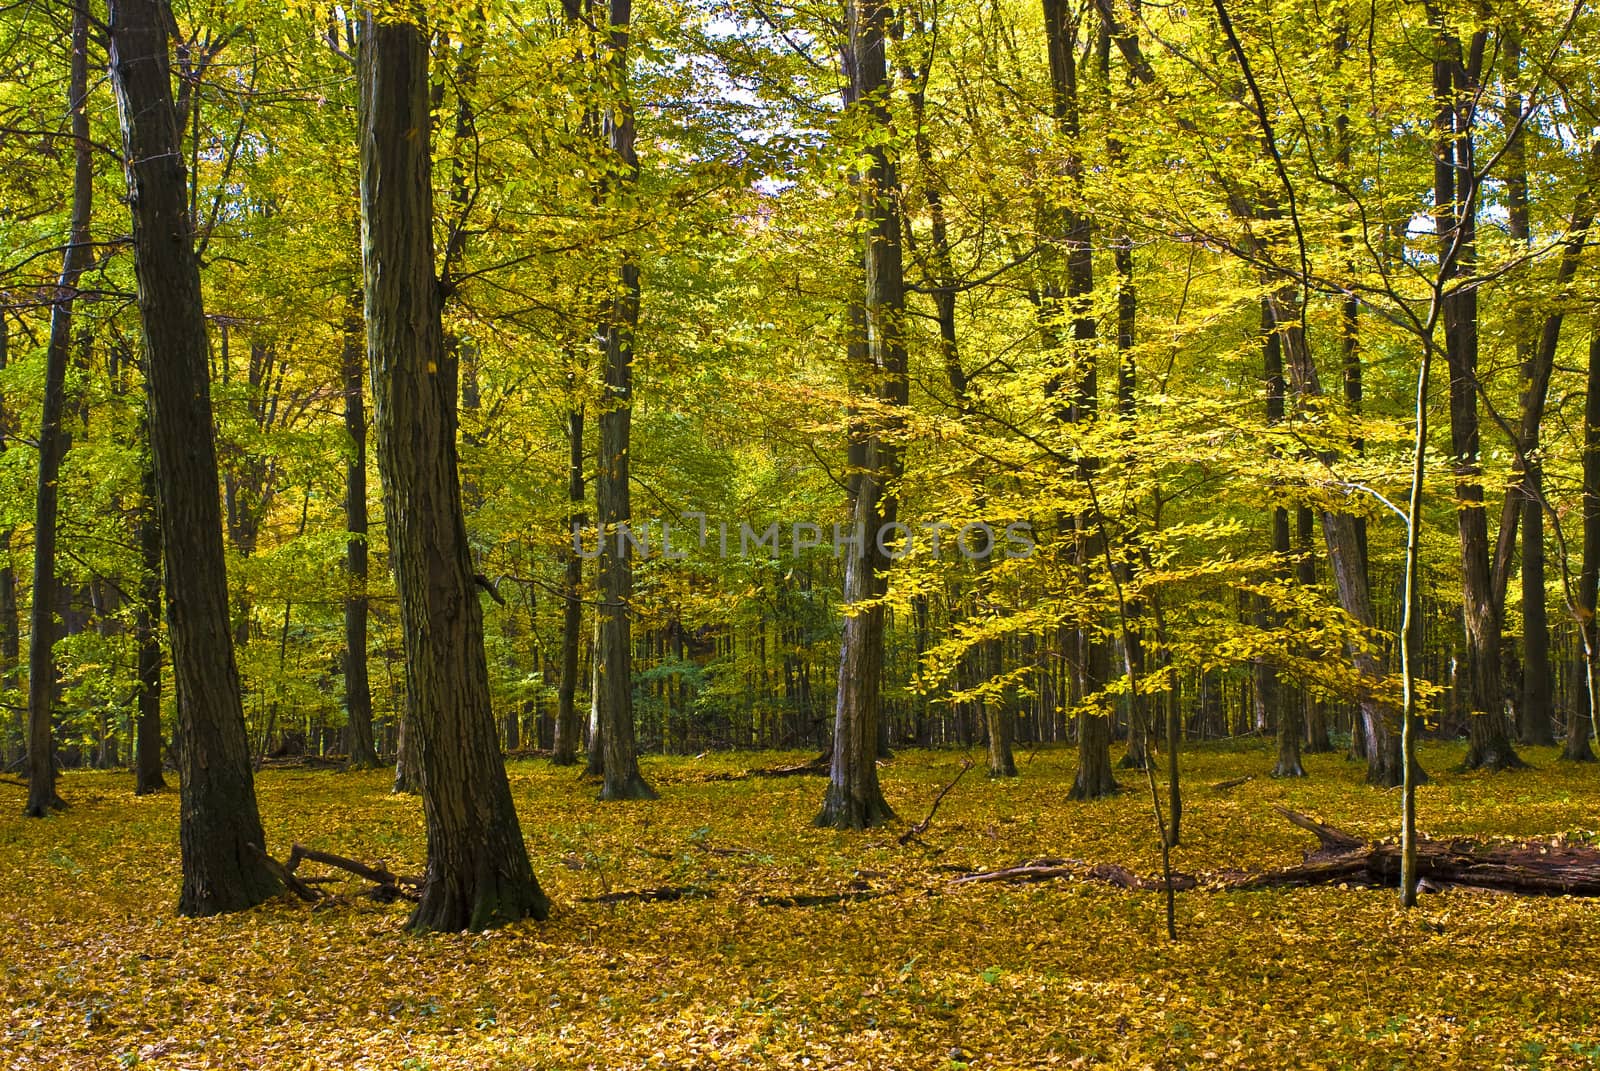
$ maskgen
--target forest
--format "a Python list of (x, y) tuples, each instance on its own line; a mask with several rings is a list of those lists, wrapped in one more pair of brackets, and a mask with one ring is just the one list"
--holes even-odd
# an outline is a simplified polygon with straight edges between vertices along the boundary
[(0, 1067), (1397, 1067), (1425, 1058), (1466, 1067), (1600, 1067), (1600, 627), (1600, 204), (1600, 12), (1578, 0), (756, 0), (0, 0), (0, 945)]

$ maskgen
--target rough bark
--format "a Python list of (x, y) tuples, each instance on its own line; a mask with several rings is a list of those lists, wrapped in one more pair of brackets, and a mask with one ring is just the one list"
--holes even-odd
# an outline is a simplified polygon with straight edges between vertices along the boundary
[(344, 597), (344, 642), (343, 661), (347, 719), (343, 735), (344, 751), (353, 767), (372, 769), (380, 767), (372, 724), (372, 699), (368, 668), (368, 607), (367, 584), (369, 571), (367, 488), (367, 423), (364, 396), (364, 334), (359, 295), (352, 294), (347, 300), (341, 365), (345, 431), (352, 449), (346, 463), (345, 500), (346, 553), (344, 574), (348, 587)]
[(1069, 792), (1069, 799), (1076, 801), (1099, 799), (1119, 793), (1122, 786), (1116, 781), (1110, 758), (1109, 749), (1112, 733), (1110, 717), (1098, 712), (1085, 711), (1078, 717), (1078, 763), (1073, 784)]
[(249, 908), (277, 892), (281, 884), (252, 849), (264, 847), (229, 626), (228, 590), (218, 494), (218, 473), (207, 370), (208, 343), (193, 236), (168, 63), (165, 6), (156, 0), (109, 0), (109, 61), (121, 124), (139, 305), (144, 340), (151, 443), (168, 589), (167, 610), (177, 708), (180, 785), (180, 836), (183, 882), (178, 911), (187, 915), (208, 915)]
[(68, 439), (62, 426), (66, 372), (70, 357), (74, 308), (78, 280), (91, 258), (89, 226), (93, 191), (93, 172), (86, 101), (88, 85), (88, 0), (74, 0), (70, 44), (70, 72), (67, 102), (74, 144), (74, 167), (68, 240), (52, 303), (43, 400), (38, 441), (33, 578), (30, 617), (28, 712), (28, 768), (29, 794), (23, 813), (39, 818), (65, 806), (56, 791), (52, 717), (58, 682), (53, 646), (58, 634), (55, 616), (58, 477)]
[(466, 534), (458, 469), (454, 397), (444, 352), (440, 288), (434, 274), (430, 172), (427, 35), (419, 24), (388, 22), (368, 17), (361, 49), (361, 191), (367, 337), (379, 460), (407, 661), (408, 697), (413, 706), (406, 728), (421, 775), (429, 860), (420, 901), (408, 924), (415, 931), (477, 930), (548, 913), (548, 903), (531, 869), (501, 757), (489, 693), (482, 616)]
[[(902, 472), (903, 458), (881, 418), (869, 418), (863, 439), (853, 442), (851, 525), (855, 541), (845, 554), (843, 596), (846, 613), (841, 648), (829, 784), (816, 825), (859, 830), (891, 821), (894, 812), (883, 798), (877, 775), (885, 619), (880, 597), (886, 589), (887, 552), (878, 537), (881, 527), (896, 519), (898, 504), (891, 488)], [(867, 165), (858, 182), (858, 216), (865, 222), (863, 326), (860, 354), (866, 366), (856, 373), (888, 408), (903, 406), (907, 399), (907, 355), (904, 336), (905, 301), (899, 183), (894, 156), (884, 138), (872, 138), (863, 152)], [(887, 108), (888, 78), (885, 34), (888, 10), (882, 0), (852, 0), (849, 10), (850, 37), (845, 66), (850, 81), (848, 107), (862, 110), (873, 129), (886, 132), (891, 124)]]

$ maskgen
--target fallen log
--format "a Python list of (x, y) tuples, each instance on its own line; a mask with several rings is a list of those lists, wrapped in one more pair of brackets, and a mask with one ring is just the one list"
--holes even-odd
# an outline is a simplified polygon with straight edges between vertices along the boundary
[(703, 779), (707, 782), (743, 781), (754, 778), (782, 778), (794, 776), (819, 775), (827, 775), (831, 772), (832, 755), (831, 749), (803, 763), (773, 767), (750, 769), (740, 773), (724, 772), (712, 774)]
[[(1600, 848), (1569, 844), (1559, 840), (1498, 844), (1463, 838), (1440, 840), (1423, 837), (1418, 842), (1418, 877), (1425, 889), (1468, 888), (1531, 896), (1600, 896)], [(1284, 819), (1318, 837), (1318, 846), (1298, 865), (1253, 873), (1219, 872), (1206, 875), (1172, 874), (1174, 891), (1197, 889), (1238, 890), (1339, 885), (1392, 888), (1399, 885), (1401, 853), (1399, 843), (1384, 841), (1368, 843), (1353, 834), (1300, 813), (1278, 808)], [(1046, 858), (1005, 868), (961, 874), (950, 882), (951, 886), (994, 882), (1023, 883), (1067, 879), (1099, 882), (1126, 889), (1148, 891), (1166, 889), (1162, 878), (1142, 876), (1115, 864)]]

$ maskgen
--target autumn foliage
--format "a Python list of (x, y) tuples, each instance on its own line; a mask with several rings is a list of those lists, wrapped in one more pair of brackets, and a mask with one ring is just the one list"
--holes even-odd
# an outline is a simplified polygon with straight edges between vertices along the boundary
[[(120, 774), (67, 774), (73, 809), (43, 824), (0, 808), (0, 943), (0, 1068), (709, 1068), (1338, 1067), (1386, 1069), (1422, 1060), (1469, 1068), (1592, 1068), (1600, 1057), (1600, 973), (1592, 954), (1600, 929), (1595, 902), (1446, 891), (1403, 913), (1391, 891), (1336, 888), (1183, 894), (1178, 901), (1180, 944), (1163, 938), (1158, 895), (1072, 881), (1023, 886), (950, 884), (959, 873), (1049, 856), (1112, 862), (1146, 874), (1155, 866), (1143, 801), (1133, 792), (1088, 808), (1065, 802), (1074, 771), (1069, 750), (1020, 752), (1021, 779), (963, 779), (918, 844), (896, 842), (960, 766), (957, 753), (905, 752), (881, 768), (886, 798), (905, 821), (864, 836), (811, 828), (816, 778), (717, 778), (803, 756), (747, 754), (644, 761), (661, 801), (604, 805), (570, 772), (527, 760), (510, 764), (510, 781), (535, 865), (554, 905), (550, 919), (477, 935), (409, 936), (406, 904), (366, 901), (359, 878), (322, 887), (341, 896), (312, 908), (286, 896), (245, 914), (200, 920), (174, 918), (176, 796), (134, 797)], [(1252, 779), (1218, 792), (1206, 786), (1258, 772), (1262, 751), (1206, 748), (1184, 757), (1192, 800), (1176, 862), (1187, 872), (1294, 865), (1315, 842), (1272, 812), (1277, 804), (1324, 816), (1367, 838), (1393, 834), (1393, 798), (1362, 787), (1359, 764), (1313, 754), (1310, 780)], [(391, 795), (384, 775), (268, 770), (258, 781), (267, 833), (279, 855), (294, 841), (414, 872), (425, 853), (421, 806), (415, 798)], [(1538, 778), (1443, 774), (1419, 791), (1428, 833), (1593, 839), (1600, 784), (1592, 767), (1559, 766), (1537, 748)], [(683, 890), (673, 900), (604, 902), (608, 894), (664, 888)], [(1424, 749), (1424, 762), (1447, 771), (1460, 747)], [(783, 906), (786, 897), (861, 893), (818, 906)]]

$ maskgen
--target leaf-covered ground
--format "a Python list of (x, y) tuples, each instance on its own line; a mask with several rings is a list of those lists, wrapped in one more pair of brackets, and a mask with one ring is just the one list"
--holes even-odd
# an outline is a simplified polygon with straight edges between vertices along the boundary
[[(1600, 902), (1447, 892), (1403, 914), (1392, 892), (1348, 889), (1184, 894), (1178, 900), (1179, 945), (1164, 940), (1158, 896), (1074, 883), (947, 888), (952, 873), (1054, 855), (1157, 870), (1148, 797), (1132, 773), (1121, 774), (1131, 791), (1107, 803), (1071, 804), (1072, 752), (1053, 749), (1021, 759), (1022, 777), (993, 783), (973, 771), (945, 801), (924, 845), (896, 846), (961, 760), (955, 753), (904, 752), (883, 768), (887, 796), (905, 821), (885, 831), (854, 835), (811, 829), (820, 779), (707, 780), (712, 774), (806, 757), (746, 754), (644, 761), (661, 801), (599, 805), (592, 786), (537, 761), (513, 763), (510, 774), (537, 872), (557, 905), (550, 921), (484, 934), (415, 938), (401, 931), (407, 907), (356, 900), (313, 909), (284, 899), (238, 917), (177, 919), (176, 793), (136, 799), (122, 774), (68, 774), (61, 789), (74, 807), (46, 822), (20, 818), (21, 793), (0, 797), (0, 1068), (717, 1068), (772, 1067), (920, 1069), (1054, 1067), (1600, 1067)], [(1374, 837), (1393, 831), (1399, 796), (1363, 787), (1358, 767), (1337, 756), (1310, 756), (1310, 780), (1280, 783), (1262, 776), (1220, 794), (1204, 786), (1269, 768), (1265, 751), (1204, 750), (1184, 756), (1189, 802), (1175, 865), (1187, 871), (1293, 864), (1312, 841), (1271, 812), (1279, 802)], [(419, 802), (387, 793), (388, 775), (268, 770), (257, 782), (273, 852), (296, 841), (417, 872), (424, 850)], [(1537, 770), (1500, 776), (1449, 774), (1460, 750), (1433, 746), (1423, 756), (1436, 781), (1420, 790), (1422, 826), (1431, 833), (1526, 836), (1593, 831), (1600, 821), (1600, 770), (1557, 764), (1553, 752), (1529, 751)], [(777, 906), (760, 898), (866, 888), (889, 894), (822, 907)], [(581, 898), (664, 885), (704, 891), (672, 902), (603, 904)]]

